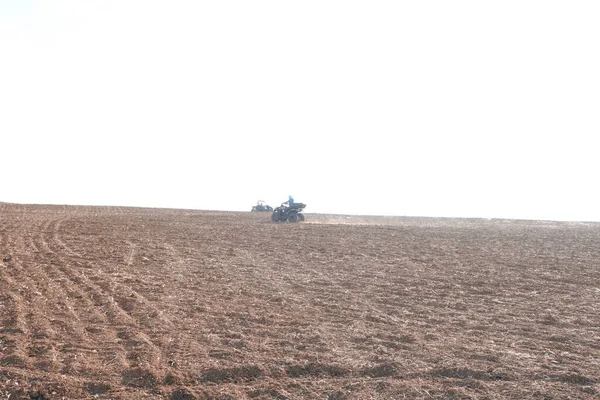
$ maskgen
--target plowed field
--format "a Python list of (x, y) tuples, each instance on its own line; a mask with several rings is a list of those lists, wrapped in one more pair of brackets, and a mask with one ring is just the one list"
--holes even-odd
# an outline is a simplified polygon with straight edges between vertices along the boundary
[(600, 398), (600, 224), (521, 221), (327, 216), (308, 214), (305, 224), (270, 224), (269, 214), (98, 207), (0, 205), (0, 399), (406, 399), (595, 399)]

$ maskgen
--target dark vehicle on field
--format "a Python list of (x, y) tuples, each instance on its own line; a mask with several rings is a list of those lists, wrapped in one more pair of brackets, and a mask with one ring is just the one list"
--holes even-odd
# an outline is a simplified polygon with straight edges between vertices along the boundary
[(261, 200), (259, 200), (256, 205), (252, 207), (251, 211), (254, 212), (269, 212), (273, 211), (273, 208), (265, 203), (265, 201)]
[(284, 203), (280, 207), (275, 208), (271, 216), (272, 222), (285, 222), (285, 221), (294, 223), (297, 222), (302, 222), (306, 219), (302, 212), (306, 206), (304, 203), (292, 203), (291, 205)]

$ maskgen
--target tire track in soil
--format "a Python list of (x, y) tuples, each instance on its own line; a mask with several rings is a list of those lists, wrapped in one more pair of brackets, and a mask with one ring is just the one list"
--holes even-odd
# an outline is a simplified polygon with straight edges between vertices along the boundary
[(70, 256), (79, 258), (83, 258), (83, 256), (68, 246), (60, 239), (59, 234), (62, 224), (71, 218), (63, 218), (65, 219), (58, 220), (52, 228), (52, 237), (55, 242)]
[[(85, 364), (82, 359), (85, 352), (85, 357), (91, 356), (94, 350), (85, 333), (79, 326), (83, 316), (77, 310), (75, 305), (82, 296), (72, 289), (65, 278), (56, 267), (62, 262), (41, 239), (42, 235), (51, 228), (51, 221), (43, 220), (37, 225), (30, 225), (25, 244), (19, 254), (36, 254), (27, 267), (27, 274), (32, 277), (32, 288), (30, 292), (34, 294), (34, 301), (27, 316), (28, 323), (31, 328), (30, 344), (27, 350), (28, 356), (35, 360), (35, 368), (48, 372), (59, 372), (65, 374), (73, 375), (79, 370), (86, 375)], [(49, 319), (46, 315), (41, 315), (36, 311), (48, 306), (50, 302), (53, 312), (53, 317)]]
[[(61, 277), (65, 291), (79, 300), (79, 304), (84, 306), (78, 313), (80, 322), (83, 318), (84, 329), (91, 338), (91, 344), (97, 352), (98, 358), (89, 360), (89, 364), (104, 368), (109, 364), (117, 369), (128, 368), (130, 364), (127, 359), (128, 351), (127, 343), (122, 343), (123, 339), (128, 339), (126, 332), (135, 325), (125, 311), (115, 302), (112, 294), (107, 292), (87, 277), (84, 273), (76, 271), (70, 264), (75, 263), (83, 267), (88, 260), (75, 261), (75, 256), (68, 257), (60, 256), (61, 251), (60, 242), (52, 242), (57, 236), (58, 224), (54, 224), (51, 228), (49, 236), (42, 233), (39, 238), (40, 245), (51, 253), (59, 262), (52, 262), (51, 269)], [(82, 343), (81, 338), (73, 343)], [(107, 327), (108, 331), (98, 327)], [(54, 250), (51, 245), (56, 245)], [(112, 375), (116, 375), (114, 370)]]
[(130, 249), (125, 261), (126, 266), (129, 267), (133, 264), (135, 258), (136, 252), (136, 246), (133, 242), (129, 241), (127, 241), (127, 245), (128, 244)]
[(40, 307), (35, 307), (35, 299), (31, 296), (35, 291), (36, 285), (27, 269), (32, 265), (32, 257), (36, 253), (25, 251), (25, 237), (29, 234), (24, 229), (25, 224), (22, 223), (16, 226), (12, 226), (4, 232), (2, 247), (4, 252), (9, 255), (3, 257), (3, 264), (1, 270), (0, 283), (2, 291), (1, 301), (2, 309), (1, 313), (2, 321), (0, 331), (0, 347), (2, 355), (0, 359), (0, 366), (27, 370), (31, 363), (28, 357), (28, 337), (32, 330), (29, 318)]
[[(3, 281), (14, 287), (19, 287), (19, 293), (11, 293), (3, 299), (3, 303), (10, 307), (3, 315), (8, 315), (3, 324), (4, 332), (13, 336), (2, 336), (4, 350), (9, 352), (2, 360), (2, 366), (27, 370), (31, 366), (28, 357), (32, 357), (35, 367), (44, 371), (79, 376), (93, 376), (94, 371), (85, 367), (80, 360), (83, 351), (88, 361), (86, 364), (94, 364), (93, 356), (98, 346), (93, 340), (89, 340), (82, 328), (74, 329), (83, 320), (108, 325), (93, 308), (77, 285), (81, 281), (76, 277), (72, 278), (64, 265), (64, 260), (53, 251), (43, 234), (48, 231), (52, 221), (35, 225), (30, 222), (27, 226), (28, 230), (21, 229), (17, 231), (16, 239), (9, 239), (11, 246), (11, 253), (23, 255), (22, 259), (17, 256), (11, 263), (11, 269), (3, 268)], [(44, 309), (49, 304), (40, 305), (41, 300), (54, 303), (51, 307), (55, 318), (49, 320), (43, 315), (39, 315), (38, 310)], [(109, 339), (110, 347), (101, 346), (107, 355), (116, 353), (125, 351), (123, 346), (113, 345), (114, 338)], [(83, 310), (76, 309), (70, 299), (84, 302)], [(41, 286), (36, 282), (47, 282), (46, 287)], [(29, 312), (24, 316), (24, 303)], [(129, 326), (130, 322), (126, 321), (119, 325)], [(20, 294), (22, 288), (26, 289), (24, 296)], [(32, 296), (32, 292), (40, 297)], [(106, 368), (101, 368), (103, 374)]]
[[(92, 271), (88, 279), (90, 284), (95, 284), (96, 288), (101, 292), (108, 292), (110, 296), (114, 297), (114, 293), (121, 294), (132, 299), (124, 299), (119, 305), (125, 312), (125, 314), (137, 321), (142, 326), (149, 325), (146, 327), (156, 329), (156, 319), (153, 319), (150, 326), (145, 316), (160, 314), (160, 310), (148, 299), (129, 285), (121, 283), (109, 276), (93, 275)], [(77, 257), (71, 255), (69, 262), (90, 271), (98, 269), (98, 263), (103, 262), (102, 260), (89, 260), (81, 256)], [(123, 260), (125, 268), (133, 265), (135, 261), (137, 253), (137, 245), (129, 240), (125, 241), (129, 249), (126, 256), (114, 257), (112, 259)], [(173, 328), (173, 322), (161, 315), (159, 321), (169, 329)], [(60, 235), (58, 232), (54, 237), (59, 240), (54, 244), (57, 252), (61, 252), (61, 245), (65, 243), (60, 239)], [(137, 304), (141, 304), (144, 308), (143, 312), (138, 312), (132, 309), (130, 302), (134, 301), (137, 309)], [(108, 270), (115, 270), (114, 264), (108, 263), (106, 266)], [(69, 273), (77, 274), (76, 270), (70, 270)]]
[[(53, 265), (55, 272), (62, 275), (63, 281), (69, 282), (67, 289), (76, 300), (81, 310), (77, 312), (85, 327), (87, 334), (92, 338), (88, 341), (98, 356), (96, 361), (104, 373), (107, 365), (113, 366), (113, 375), (120, 377), (123, 384), (138, 387), (153, 387), (166, 375), (167, 363), (159, 345), (155, 344), (163, 341), (167, 333), (173, 330), (172, 322), (163, 317), (159, 318), (160, 312), (146, 299), (130, 287), (98, 274), (88, 277), (85, 272), (95, 267), (92, 261), (77, 256), (77, 252), (66, 250), (67, 256), (63, 256), (64, 242), (60, 237), (60, 227), (63, 220), (49, 222), (48, 227), (40, 237), (41, 246), (49, 250), (61, 262)], [(132, 245), (128, 258), (123, 259), (132, 262), (135, 249)], [(79, 339), (73, 343), (86, 343)], [(91, 363), (88, 355), (88, 364), (95, 364), (93, 359)]]

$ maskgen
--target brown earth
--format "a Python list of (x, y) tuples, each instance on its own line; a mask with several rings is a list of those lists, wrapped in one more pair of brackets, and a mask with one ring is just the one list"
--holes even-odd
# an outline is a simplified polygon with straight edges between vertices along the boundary
[(386, 399), (600, 399), (600, 224), (586, 223), (307, 215), (307, 224), (271, 224), (268, 214), (104, 207), (35, 206), (0, 204), (0, 399)]

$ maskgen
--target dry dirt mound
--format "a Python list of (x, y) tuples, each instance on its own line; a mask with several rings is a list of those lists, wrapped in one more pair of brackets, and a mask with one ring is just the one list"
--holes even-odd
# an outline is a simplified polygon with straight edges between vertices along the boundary
[(595, 399), (600, 396), (600, 227), (596, 224), (361, 217), (349, 222), (345, 216), (311, 217), (308, 224), (271, 224), (264, 214), (121, 208), (0, 205), (0, 398), (19, 399), (364, 399), (472, 399), (562, 398)]

